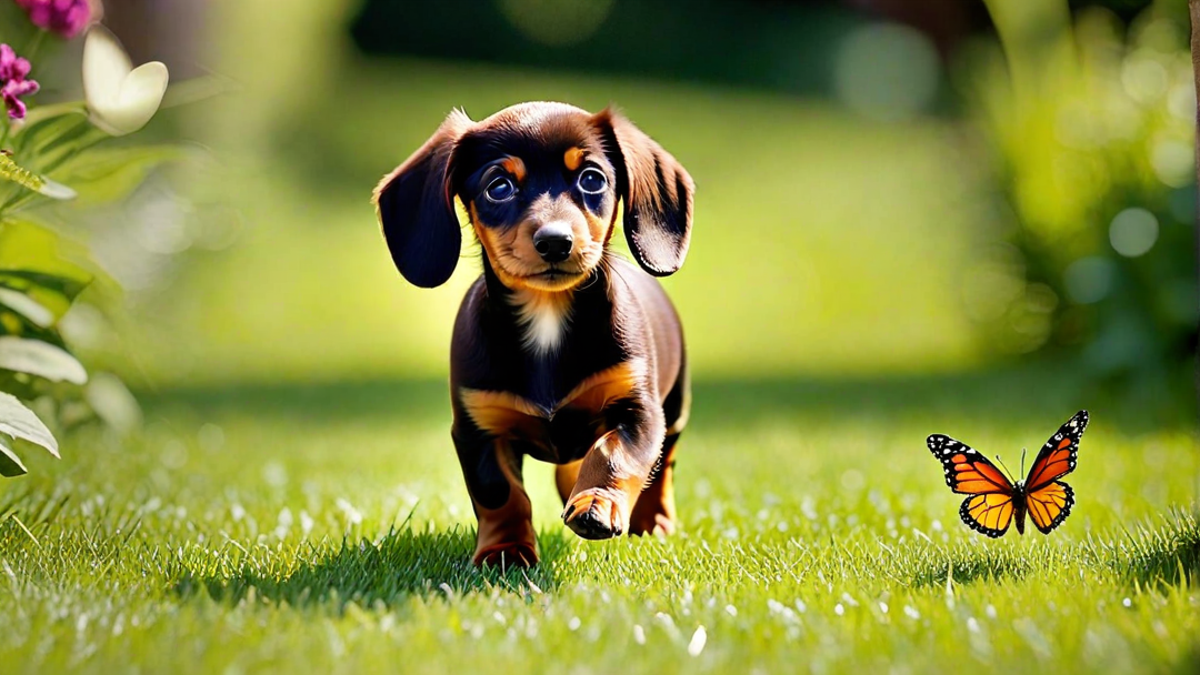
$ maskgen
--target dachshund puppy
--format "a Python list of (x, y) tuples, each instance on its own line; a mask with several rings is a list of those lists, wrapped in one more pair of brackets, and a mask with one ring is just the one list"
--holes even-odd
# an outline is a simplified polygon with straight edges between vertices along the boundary
[[(463, 299), (452, 334), (450, 379), (453, 417), (452, 437), (479, 524), (474, 564), (534, 565), (539, 559), (530, 503), (522, 482), (524, 456), (556, 464), (556, 484), (564, 504), (563, 521), (582, 538), (603, 539), (622, 534), (669, 533), (676, 527), (672, 477), (675, 445), (688, 417), (689, 386), (681, 324), (655, 277), (678, 271), (689, 247), (694, 184), (681, 164), (620, 114), (607, 109), (595, 115), (562, 103), (534, 102), (512, 106), (476, 123), (456, 109), (426, 143), (377, 185), (373, 200), (394, 263), (405, 279), (419, 287), (437, 287), (450, 277), (460, 257), (461, 231), (454, 199), (461, 200), (483, 252), (483, 272)], [(608, 251), (621, 201), (625, 235), (638, 267)]]

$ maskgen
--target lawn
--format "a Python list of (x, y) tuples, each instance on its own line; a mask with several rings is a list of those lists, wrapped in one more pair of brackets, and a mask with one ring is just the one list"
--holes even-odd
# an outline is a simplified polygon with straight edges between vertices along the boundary
[[(93, 434), (73, 439), (65, 462), (33, 461), (32, 476), (4, 489), (0, 530), (0, 659), (8, 673), (450, 672), (517, 669), (539, 672), (1014, 672), (1188, 672), (1200, 635), (1195, 577), (1200, 571), (1200, 530), (1191, 512), (1197, 468), (1193, 434), (1179, 414), (1150, 423), (1148, 410), (1121, 406), (1051, 373), (1010, 372), (979, 375), (871, 380), (791, 380), (701, 383), (678, 465), (683, 532), (675, 538), (586, 542), (560, 525), (550, 474), (541, 464), (528, 471), (545, 562), (532, 571), (475, 571), (470, 565), (470, 507), (448, 445), (444, 384), (418, 382), (180, 390), (149, 403), (146, 434), (131, 444)], [(1077, 471), (1069, 478), (1079, 497), (1075, 512), (1057, 532), (986, 540), (958, 523), (956, 505), (922, 439), (931, 430), (951, 432), (1016, 464), (1020, 447), (1036, 447), (1080, 402), (1094, 404)]]
[[(22, 448), (31, 474), (0, 485), (0, 672), (21, 673), (490, 672), (796, 672), (832, 673), (1191, 672), (1200, 664), (1200, 537), (1196, 498), (1200, 471), (1191, 395), (1113, 387), (1068, 360), (1029, 363), (998, 358), (964, 313), (963, 279), (998, 224), (962, 129), (943, 119), (868, 124), (827, 103), (754, 92), (417, 61), (375, 63), (341, 51), (312, 53), (341, 24), (318, 12), (288, 14), (292, 48), (252, 59), (254, 22), (275, 11), (269, 3), (222, 3), (229, 19), (227, 67), (245, 86), (188, 122), (218, 159), (183, 192), (196, 213), (215, 203), (237, 209), (240, 235), (219, 252), (198, 245), (164, 263), (149, 288), (132, 285), (107, 322), (85, 311), (64, 328), (90, 367), (115, 369), (134, 387), (144, 407), (145, 429), (126, 439), (93, 427), (65, 437), (59, 462)], [(392, 268), (366, 200), (374, 181), (421, 143), (454, 105), (478, 118), (515, 101), (547, 98), (598, 108), (614, 100), (687, 166), (697, 181), (696, 229), (687, 265), (666, 283), (682, 315), (695, 368), (694, 410), (678, 456), (681, 532), (673, 538), (584, 542), (563, 527), (548, 465), (526, 468), (544, 562), (533, 570), (476, 570), (468, 563), (474, 535), (470, 503), (450, 444), (446, 357), (451, 318), (479, 263), (469, 253), (449, 285), (430, 292), (406, 287)], [(1078, 504), (1059, 530), (991, 540), (967, 530), (924, 438), (946, 432), (1018, 469), (1022, 447), (1034, 450), (1080, 407), (1093, 415), (1071, 483)]]

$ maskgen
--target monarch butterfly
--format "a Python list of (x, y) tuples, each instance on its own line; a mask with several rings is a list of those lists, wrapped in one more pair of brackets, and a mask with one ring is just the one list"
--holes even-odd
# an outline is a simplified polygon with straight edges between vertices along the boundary
[(1070, 513), (1074, 500), (1073, 489), (1059, 479), (1075, 469), (1080, 440), (1089, 420), (1087, 410), (1081, 410), (1059, 428), (1040, 450), (1025, 480), (1014, 483), (982, 454), (957, 440), (941, 434), (930, 435), (927, 439), (928, 448), (942, 463), (947, 484), (954, 492), (969, 495), (962, 503), (959, 512), (961, 520), (974, 530), (993, 538), (1002, 536), (1015, 518), (1017, 531), (1023, 535), (1026, 512), (1040, 532), (1048, 534), (1062, 523)]

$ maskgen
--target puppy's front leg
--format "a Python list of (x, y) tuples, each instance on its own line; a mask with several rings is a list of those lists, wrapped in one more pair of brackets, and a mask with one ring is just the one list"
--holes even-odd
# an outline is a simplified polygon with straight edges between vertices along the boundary
[(562, 516), (566, 524), (582, 538), (603, 539), (629, 532), (632, 510), (661, 452), (665, 431), (661, 409), (645, 396), (634, 398), (615, 402), (606, 413), (609, 430), (595, 441), (581, 462), (578, 477), (568, 499)]
[(478, 523), (477, 544), (472, 561), (477, 565), (532, 566), (538, 562), (536, 535), (533, 527), (531, 502), (524, 488), (522, 474), (522, 455), (514, 451), (509, 443), (502, 439), (491, 439), (482, 443), (468, 441), (455, 435), (455, 443)]

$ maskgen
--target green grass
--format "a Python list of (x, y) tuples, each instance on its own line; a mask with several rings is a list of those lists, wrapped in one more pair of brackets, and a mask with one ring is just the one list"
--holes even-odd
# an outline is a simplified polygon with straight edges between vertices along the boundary
[[(918, 378), (701, 382), (678, 463), (683, 532), (675, 538), (586, 542), (560, 525), (548, 466), (527, 468), (544, 562), (533, 571), (476, 571), (467, 562), (473, 538), (470, 508), (449, 442), (444, 383), (378, 381), (318, 386), (272, 385), (177, 390), (150, 400), (145, 438), (129, 444), (91, 433), (72, 443), (62, 464), (34, 458), (31, 476), (0, 490), (0, 659), (7, 673), (86, 672), (442, 672), (513, 669), (537, 672), (857, 672), (886, 670), (900, 672), (1184, 672), (1200, 638), (1200, 532), (1193, 509), (1197, 466), (1192, 432), (1176, 408), (1153, 413), (1099, 395), (1051, 370)], [(950, 432), (1013, 463), (1021, 447), (1035, 447), (1082, 402), (1094, 413), (1072, 482), (1079, 500), (1074, 513), (1055, 534), (987, 540), (957, 522), (957, 504), (922, 441), (931, 430)], [(708, 636), (702, 652), (691, 657), (687, 647), (701, 625)]]

